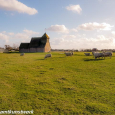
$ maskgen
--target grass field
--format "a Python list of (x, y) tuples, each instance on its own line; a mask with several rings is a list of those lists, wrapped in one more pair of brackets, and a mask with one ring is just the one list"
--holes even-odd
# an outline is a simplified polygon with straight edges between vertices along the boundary
[(52, 58), (48, 58), (44, 60), (45, 53), (25, 53), (25, 56), (20, 56), (20, 53), (0, 53), (0, 111), (8, 110), (12, 110), (19, 111), (21, 110), (25, 111), (29, 111), (33, 110), (35, 115), (115, 115), (115, 54), (113, 54), (112, 58), (106, 57), (104, 61), (104, 59), (100, 59), (94, 60), (93, 56), (85, 56), (83, 52), (78, 52), (74, 53), (74, 55), (70, 57), (66, 57), (62, 52), (52, 52)]

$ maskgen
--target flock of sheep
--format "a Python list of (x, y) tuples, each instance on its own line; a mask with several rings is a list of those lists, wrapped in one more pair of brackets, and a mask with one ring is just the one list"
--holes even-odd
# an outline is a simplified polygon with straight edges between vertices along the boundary
[[(72, 56), (73, 54), (73, 52), (69, 52), (65, 53), (67, 52), (63, 53), (67, 56)], [(48, 57), (52, 57), (52, 54), (46, 54), (44, 58), (44, 59)]]
[[(95, 59), (100, 58), (101, 57), (105, 59), (105, 57), (108, 57), (108, 55), (111, 59), (112, 53), (113, 52), (92, 52), (93, 55)], [(67, 56), (72, 56), (73, 54), (73, 52), (65, 52), (64, 54)], [(52, 54), (46, 54), (44, 58), (44, 59), (50, 57), (52, 57)], [(87, 56), (90, 56), (90, 53), (83, 53)], [(26, 54), (22, 53), (21, 52), (20, 56), (24, 56)]]
[[(72, 56), (73, 54), (73, 52), (71, 52), (65, 53), (67, 52), (63, 53), (67, 56)], [(52, 54), (46, 54), (44, 58), (44, 59), (48, 57), (52, 57)]]
[[(111, 59), (112, 55), (112, 52), (92, 52), (93, 55), (95, 59), (100, 58), (101, 57), (105, 59), (105, 57), (108, 57), (108, 55)], [(89, 56), (91, 54), (89, 53), (83, 53), (87, 56)]]

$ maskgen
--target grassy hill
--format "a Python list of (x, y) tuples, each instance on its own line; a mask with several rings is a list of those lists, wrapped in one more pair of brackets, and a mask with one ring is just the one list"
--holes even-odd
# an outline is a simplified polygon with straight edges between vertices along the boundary
[(45, 53), (26, 53), (25, 56), (22, 56), (18, 53), (1, 53), (0, 56), (0, 111), (7, 110), (13, 110), (18, 111), (20, 110), (29, 111), (33, 110), (35, 115), (93, 115), (115, 115), (115, 55), (114, 53), (111, 60), (108, 56), (104, 59), (100, 59), (94, 60), (93, 56), (85, 56), (83, 52), (78, 52), (74, 53), (74, 55), (70, 57), (66, 57), (62, 52), (52, 52), (52, 58), (48, 58), (44, 60)]

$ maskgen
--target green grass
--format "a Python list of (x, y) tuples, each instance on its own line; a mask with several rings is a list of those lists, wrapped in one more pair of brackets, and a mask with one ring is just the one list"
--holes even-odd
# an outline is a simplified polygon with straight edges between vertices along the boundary
[(104, 59), (100, 59), (94, 60), (93, 56), (85, 56), (83, 52), (76, 52), (73, 56), (67, 57), (61, 52), (52, 52), (52, 58), (47, 58), (44, 60), (45, 53), (25, 53), (25, 56), (22, 56), (18, 53), (0, 53), (0, 111), (7, 110), (13, 110), (18, 111), (22, 110), (29, 111), (33, 110), (35, 115), (115, 115), (115, 54), (113, 54), (112, 58), (106, 57), (104, 61)]

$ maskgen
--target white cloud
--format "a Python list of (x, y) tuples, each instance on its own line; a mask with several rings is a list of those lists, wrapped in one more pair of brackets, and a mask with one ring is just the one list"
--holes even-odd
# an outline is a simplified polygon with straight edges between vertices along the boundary
[(99, 49), (109, 49), (107, 48), (115, 49), (115, 44), (114, 46), (115, 39), (112, 37), (107, 37), (103, 35), (98, 35), (94, 38), (88, 38), (85, 36), (77, 37), (79, 36), (72, 35), (73, 37), (71, 40), (70, 37), (64, 36), (63, 36), (59, 38), (55, 38), (52, 40), (51, 41), (51, 47), (55, 49), (57, 48), (58, 49), (91, 49), (95, 47)]
[(31, 38), (38, 35), (40, 33), (36, 32), (33, 32), (35, 31), (25, 29), (25, 31), (24, 29), (22, 33), (15, 33), (7, 32), (9, 33), (5, 32), (1, 32), (0, 35), (0, 47), (4, 47), (4, 45), (11, 45), (12, 46), (14, 44), (18, 45), (16, 46), (20, 45), (21, 42), (30, 42)]
[(9, 36), (6, 35), (2, 33), (0, 33), (0, 40), (2, 40), (6, 43), (8, 43), (9, 39)]
[(4, 34), (7, 32), (5, 31), (0, 32)]
[(114, 37), (115, 37), (115, 31), (113, 31), (111, 32)]
[(66, 25), (50, 25), (52, 26), (48, 28), (45, 30), (57, 32), (68, 33), (70, 31), (64, 26)]
[(72, 29), (71, 30), (71, 31), (78, 32), (78, 30), (74, 28)]
[(27, 34), (30, 35), (34, 35), (35, 33), (35, 35), (40, 33), (38, 32), (33, 32), (35, 31), (24, 29), (26, 30), (22, 30)]
[(30, 15), (33, 15), (37, 13), (38, 11), (34, 8), (29, 7), (22, 3), (17, 0), (0, 0), (0, 8), (8, 11), (16, 11), (20, 13), (26, 13)]
[[(115, 36), (115, 31), (112, 31), (111, 37), (110, 35), (109, 37), (102, 34), (103, 35), (96, 35), (96, 36), (92, 38), (90, 37), (86, 37), (88, 36), (84, 34), (80, 34), (80, 36), (78, 33), (74, 35), (75, 34), (67, 34), (67, 35), (65, 34), (61, 36), (58, 38), (52, 38), (52, 36), (50, 40), (51, 48), (66, 49), (77, 49), (86, 48), (88, 49), (93, 48), (95, 47), (99, 49), (110, 48), (115, 49), (115, 39), (114, 34)], [(33, 32), (35, 31), (25, 29), (25, 30), (22, 31), (22, 33), (1, 32), (0, 35), (0, 47), (4, 46), (5, 45), (10, 45), (12, 46), (13, 44), (20, 45), (21, 42), (25, 42), (29, 43), (31, 39), (33, 36), (37, 36), (38, 34), (38, 32)]]
[(76, 12), (79, 14), (80, 14), (82, 10), (80, 6), (81, 5), (69, 5), (71, 6), (67, 6), (66, 9), (71, 11)]
[(7, 33), (12, 36), (13, 35), (15, 34), (13, 33)]
[(24, 29), (23, 32), (25, 33), (19, 33), (15, 34), (15, 38), (17, 38), (21, 40), (22, 39), (24, 41), (30, 41), (31, 37), (34, 37), (36, 34), (36, 37), (39, 33), (40, 32), (35, 32), (31, 30)]
[(64, 35), (63, 38), (66, 39), (72, 39), (77, 37), (74, 35)]
[(104, 23), (100, 23), (94, 22), (92, 23), (87, 23), (80, 25), (79, 25), (77, 29), (82, 30), (89, 30), (87, 31), (94, 30), (111, 30), (113, 26), (114, 28), (114, 26), (109, 25), (111, 24)]
[(16, 35), (15, 33), (15, 38), (22, 39), (29, 39), (29, 35), (24, 33), (17, 33)]

